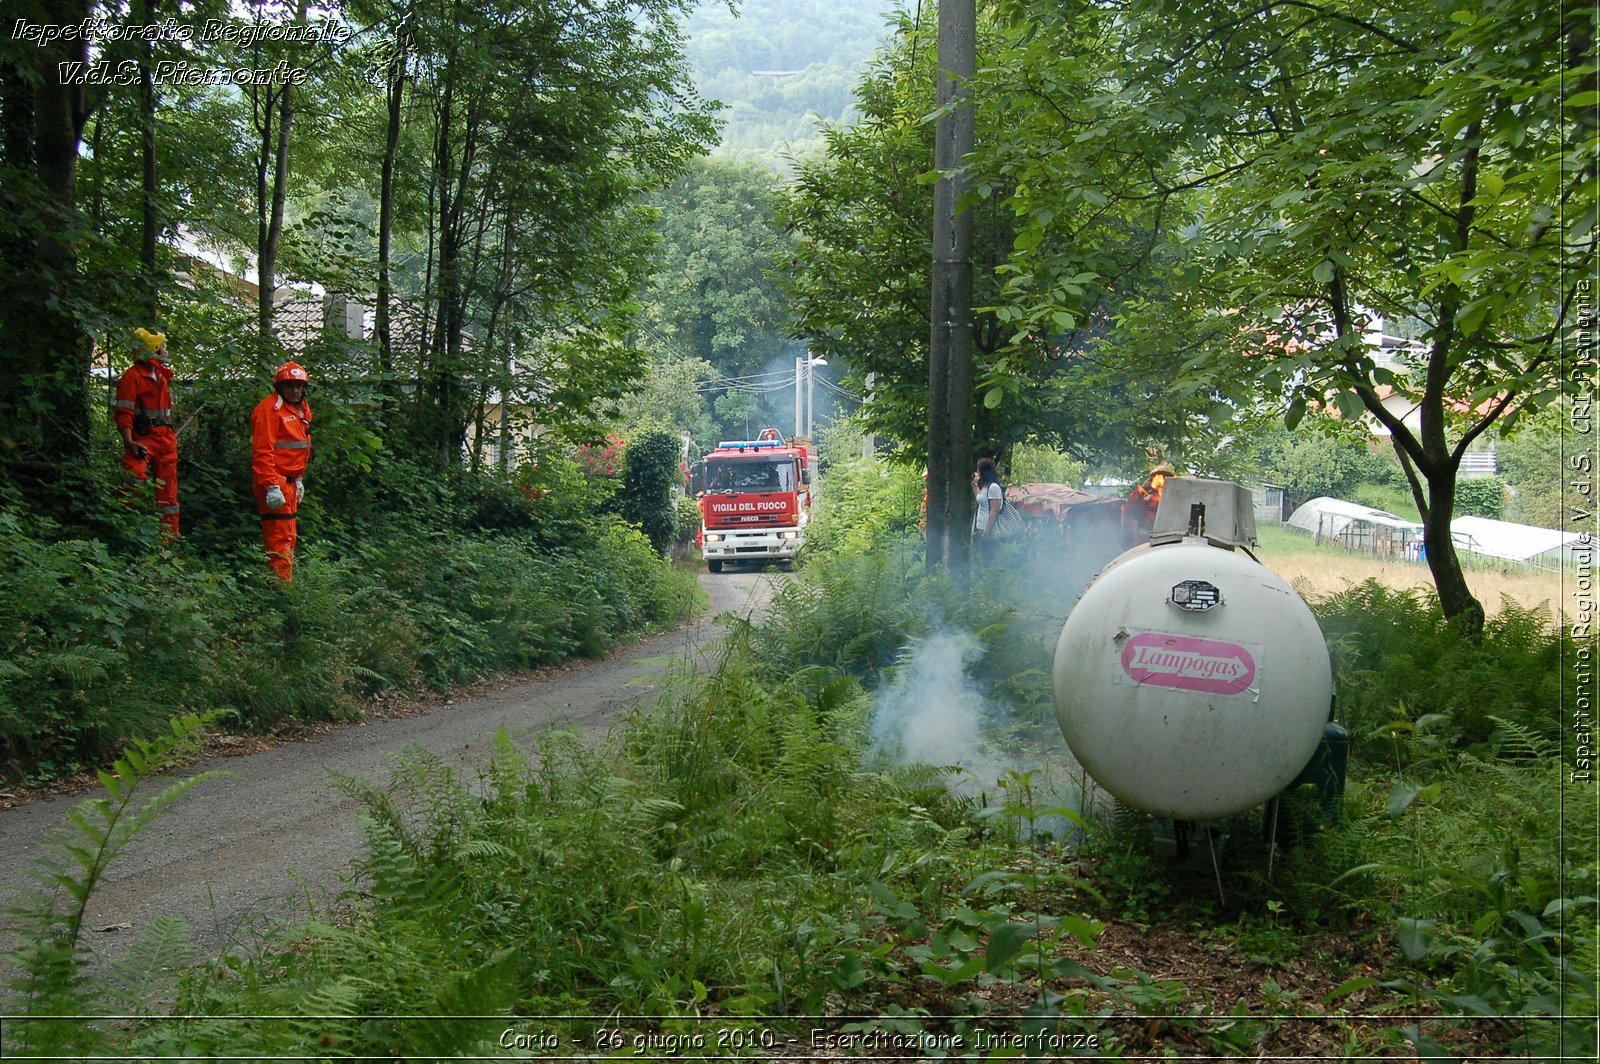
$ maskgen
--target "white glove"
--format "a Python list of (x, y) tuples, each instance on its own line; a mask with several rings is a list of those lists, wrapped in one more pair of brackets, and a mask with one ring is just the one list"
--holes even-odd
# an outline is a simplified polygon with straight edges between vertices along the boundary
[(296, 491), (296, 507), (299, 508), (303, 501), (304, 492), (305, 491), (303, 479), (296, 481), (295, 485)]
[(277, 485), (271, 485), (265, 493), (265, 500), (268, 508), (275, 511), (283, 508), (286, 504), (286, 498), (281, 487)]

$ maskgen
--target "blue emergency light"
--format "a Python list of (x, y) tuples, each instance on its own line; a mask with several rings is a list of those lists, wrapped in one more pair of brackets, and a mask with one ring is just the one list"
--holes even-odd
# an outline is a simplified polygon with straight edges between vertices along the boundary
[(749, 449), (772, 449), (781, 448), (787, 445), (781, 441), (720, 441), (717, 449), (736, 449), (742, 451)]

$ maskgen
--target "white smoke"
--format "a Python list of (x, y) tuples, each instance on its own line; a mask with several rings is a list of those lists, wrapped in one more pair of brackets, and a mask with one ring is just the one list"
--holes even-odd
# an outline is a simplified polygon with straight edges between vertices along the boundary
[(919, 763), (959, 769), (949, 784), (958, 793), (975, 794), (992, 788), (1009, 767), (991, 754), (984, 742), (984, 732), (995, 725), (999, 712), (972, 681), (967, 671), (982, 653), (978, 641), (971, 633), (948, 630), (937, 632), (913, 646), (889, 685), (880, 693), (872, 724), (868, 757), (899, 765)]
[[(1052, 766), (1019, 761), (1006, 750), (1006, 737), (1014, 721), (1006, 706), (986, 697), (968, 673), (983, 651), (976, 637), (969, 632), (947, 629), (936, 632), (910, 648), (889, 684), (879, 692), (871, 727), (868, 761), (896, 765), (925, 764), (954, 770), (946, 777), (946, 785), (954, 794), (981, 799), (990, 812), (998, 815), (1005, 806), (1018, 801), (1039, 810), (1064, 806), (1080, 812), (1084, 801), (1082, 786)], [(1022, 836), (1049, 835), (1059, 839), (1074, 833), (1070, 823), (1058, 814), (1032, 816), (1016, 824)], [(1016, 789), (1024, 777), (1028, 780), (1024, 794)]]

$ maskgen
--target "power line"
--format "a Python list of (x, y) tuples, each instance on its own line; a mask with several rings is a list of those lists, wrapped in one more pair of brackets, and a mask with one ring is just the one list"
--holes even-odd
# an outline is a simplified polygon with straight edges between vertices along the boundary
[(864, 402), (863, 398), (850, 392), (843, 388), (828, 381), (824, 378), (818, 377), (818, 383), (830, 390), (858, 402)]
[(703, 394), (715, 391), (733, 391), (762, 394), (784, 390), (794, 386), (796, 378), (792, 373), (786, 378), (764, 384), (746, 384), (726, 385), (720, 382), (712, 382), (692, 390), (697, 393)]

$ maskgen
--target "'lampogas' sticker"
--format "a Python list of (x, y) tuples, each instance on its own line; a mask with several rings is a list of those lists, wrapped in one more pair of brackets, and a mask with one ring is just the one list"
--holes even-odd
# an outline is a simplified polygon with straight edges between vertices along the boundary
[(1257, 673), (1256, 657), (1245, 647), (1236, 643), (1155, 632), (1144, 632), (1127, 639), (1121, 650), (1121, 666), (1126, 675), (1136, 683), (1210, 694), (1239, 695), (1249, 691)]

